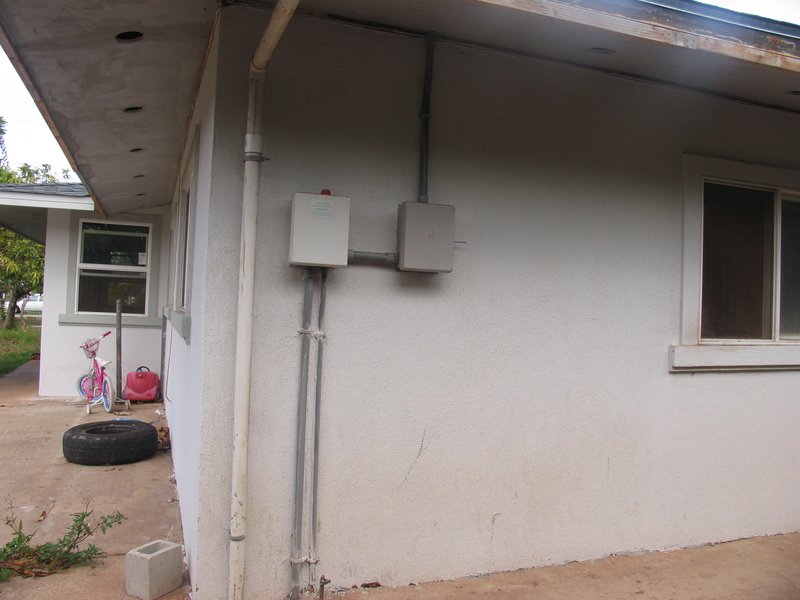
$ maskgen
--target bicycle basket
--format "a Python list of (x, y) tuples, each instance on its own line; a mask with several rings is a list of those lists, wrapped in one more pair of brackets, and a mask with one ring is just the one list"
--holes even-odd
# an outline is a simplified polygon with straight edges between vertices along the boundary
[(89, 339), (81, 346), (87, 358), (93, 358), (96, 354), (99, 347), (99, 341), (97, 340)]

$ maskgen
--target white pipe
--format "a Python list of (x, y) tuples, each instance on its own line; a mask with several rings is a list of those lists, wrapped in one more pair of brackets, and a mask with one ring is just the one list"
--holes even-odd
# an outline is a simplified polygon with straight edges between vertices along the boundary
[(300, 0), (279, 0), (253, 59), (250, 70), (242, 207), (242, 223), (235, 360), (232, 475), (231, 490), (229, 569), (229, 600), (242, 600), (245, 570), (246, 516), (251, 382), (252, 340), (257, 222), (263, 127), (263, 94), (265, 71), (277, 44)]

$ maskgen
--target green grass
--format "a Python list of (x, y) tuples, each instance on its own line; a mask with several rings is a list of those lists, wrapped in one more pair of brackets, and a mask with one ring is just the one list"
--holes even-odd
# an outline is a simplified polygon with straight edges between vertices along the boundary
[(29, 360), (30, 354), (39, 352), (40, 346), (40, 329), (37, 327), (30, 327), (24, 331), (18, 325), (15, 329), (7, 330), (0, 329), (0, 377), (22, 365)]

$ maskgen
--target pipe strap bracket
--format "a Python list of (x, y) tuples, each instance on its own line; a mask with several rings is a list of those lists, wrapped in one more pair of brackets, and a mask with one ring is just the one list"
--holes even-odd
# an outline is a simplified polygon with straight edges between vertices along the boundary
[(317, 340), (324, 339), (326, 336), (324, 331), (319, 330), (303, 329), (299, 329), (298, 332), (302, 335), (308, 335), (312, 338)]

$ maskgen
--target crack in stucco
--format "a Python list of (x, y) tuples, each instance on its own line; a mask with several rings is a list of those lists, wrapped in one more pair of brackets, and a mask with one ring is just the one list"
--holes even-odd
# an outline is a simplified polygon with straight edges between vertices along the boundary
[(427, 448), (430, 442), (430, 438), (426, 441), (427, 427), (424, 427), (423, 434), (418, 451), (407, 471), (402, 481), (396, 490), (398, 491), (402, 488), (407, 481), (410, 474), (413, 468), (420, 457)]

